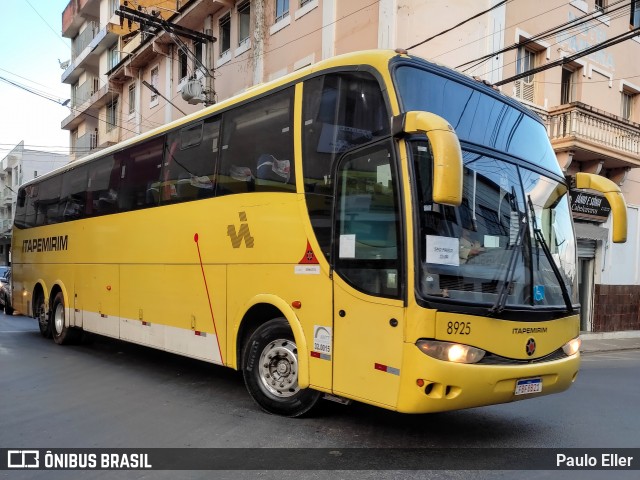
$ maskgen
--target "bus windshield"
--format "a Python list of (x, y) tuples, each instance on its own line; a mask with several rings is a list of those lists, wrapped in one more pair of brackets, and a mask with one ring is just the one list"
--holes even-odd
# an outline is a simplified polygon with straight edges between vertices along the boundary
[[(550, 177), (563, 177), (543, 125), (522, 111), (497, 97), (456, 79), (430, 72), (415, 65), (400, 64), (393, 72), (403, 111), (424, 110), (440, 115), (452, 125), (461, 141), (464, 163), (462, 204), (458, 207), (435, 204), (431, 198), (432, 164), (429, 144), (424, 140), (412, 142), (419, 228), (418, 250), (420, 254), (418, 291), (421, 296), (446, 298), (454, 301), (487, 306), (489, 313), (499, 312), (505, 308), (532, 307), (549, 307), (570, 311), (577, 298), (575, 240), (566, 186)], [(496, 158), (487, 153), (487, 148), (514, 159), (513, 163)], [(538, 174), (540, 167), (550, 172), (549, 176)], [(523, 166), (529, 163), (538, 167), (534, 170)]]
[(394, 77), (403, 111), (425, 111), (437, 114), (447, 120), (455, 130), (461, 142), (467, 142), (488, 147), (533, 163), (553, 173), (562, 176), (555, 154), (551, 146), (544, 126), (518, 109), (489, 94), (450, 78), (410, 66), (402, 65), (395, 69)]
[(570, 310), (576, 294), (574, 284), (576, 277), (575, 242), (566, 188), (563, 184), (529, 170), (483, 154), (466, 151), (463, 155), (465, 161), (462, 204), (458, 207), (436, 204), (431, 199), (431, 156), (428, 143), (424, 140), (411, 142), (417, 189), (417, 208), (419, 220), (420, 283), (418, 287), (421, 294), (487, 305), (492, 312), (510, 306), (555, 306)]

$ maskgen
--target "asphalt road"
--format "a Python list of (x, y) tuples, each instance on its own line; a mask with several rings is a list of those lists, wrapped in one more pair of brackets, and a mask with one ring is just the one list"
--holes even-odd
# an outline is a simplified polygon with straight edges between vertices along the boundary
[[(325, 401), (322, 410), (311, 418), (290, 419), (264, 414), (250, 399), (239, 372), (147, 348), (99, 337), (83, 345), (61, 347), (41, 337), (34, 319), (0, 314), (0, 448), (152, 448), (156, 447), (207, 448), (276, 448), (456, 448), (461, 458), (480, 447), (563, 448), (640, 448), (640, 415), (639, 350), (583, 355), (583, 366), (575, 386), (563, 394), (508, 404), (430, 415), (404, 415), (357, 403), (346, 406)], [(265, 467), (263, 471), (183, 472), (31, 472), (27, 473), (0, 471), (0, 478), (267, 478), (327, 478), (324, 472), (274, 472)], [(627, 472), (487, 471), (473, 472), (472, 478), (581, 478), (639, 478), (639, 471)], [(331, 478), (471, 478), (466, 471), (403, 472), (381, 471), (356, 472), (342, 471), (329, 473)]]

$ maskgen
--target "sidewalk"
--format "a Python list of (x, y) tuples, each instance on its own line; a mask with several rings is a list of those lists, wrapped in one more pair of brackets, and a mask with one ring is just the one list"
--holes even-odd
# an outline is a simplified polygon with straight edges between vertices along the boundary
[(581, 348), (581, 353), (585, 353), (609, 351), (621, 350), (640, 349), (640, 331), (623, 331), (619, 332), (607, 332), (601, 333), (581, 332), (582, 345)]

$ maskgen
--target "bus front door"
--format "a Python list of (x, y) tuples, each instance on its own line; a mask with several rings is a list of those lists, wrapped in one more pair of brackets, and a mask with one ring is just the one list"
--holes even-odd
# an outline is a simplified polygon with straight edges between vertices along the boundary
[(403, 270), (402, 251), (402, 221), (393, 146), (389, 140), (350, 152), (339, 160), (335, 177), (337, 185), (334, 215), (333, 261), (334, 319), (334, 393), (389, 407), (395, 407), (399, 387), (403, 340), (404, 306), (402, 299)]

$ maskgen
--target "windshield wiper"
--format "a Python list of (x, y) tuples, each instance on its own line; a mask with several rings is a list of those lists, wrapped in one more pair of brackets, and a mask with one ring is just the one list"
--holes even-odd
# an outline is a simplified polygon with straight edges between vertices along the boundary
[(517, 255), (522, 249), (524, 232), (527, 224), (525, 219), (521, 218), (517, 234), (516, 241), (511, 252), (507, 266), (505, 278), (503, 281), (502, 285), (495, 303), (488, 311), (489, 314), (501, 313), (504, 310), (512, 284), (517, 264)]
[(515, 241), (507, 264), (505, 277), (499, 292), (495, 304), (487, 311), (491, 315), (502, 312), (504, 310), (512, 284), (517, 264), (517, 254), (522, 251), (525, 228), (528, 224), (526, 215), (519, 214), (517, 206), (515, 188), (512, 186), (511, 203), (512, 211), (518, 213), (518, 220), (519, 224)]
[(540, 244), (553, 272), (557, 279), (560, 286), (563, 298), (569, 313), (573, 312), (573, 307), (568, 290), (561, 273), (554, 259), (546, 241), (541, 231), (538, 226), (532, 201), (529, 194), (528, 199), (529, 208), (531, 213), (533, 230), (536, 242)]

